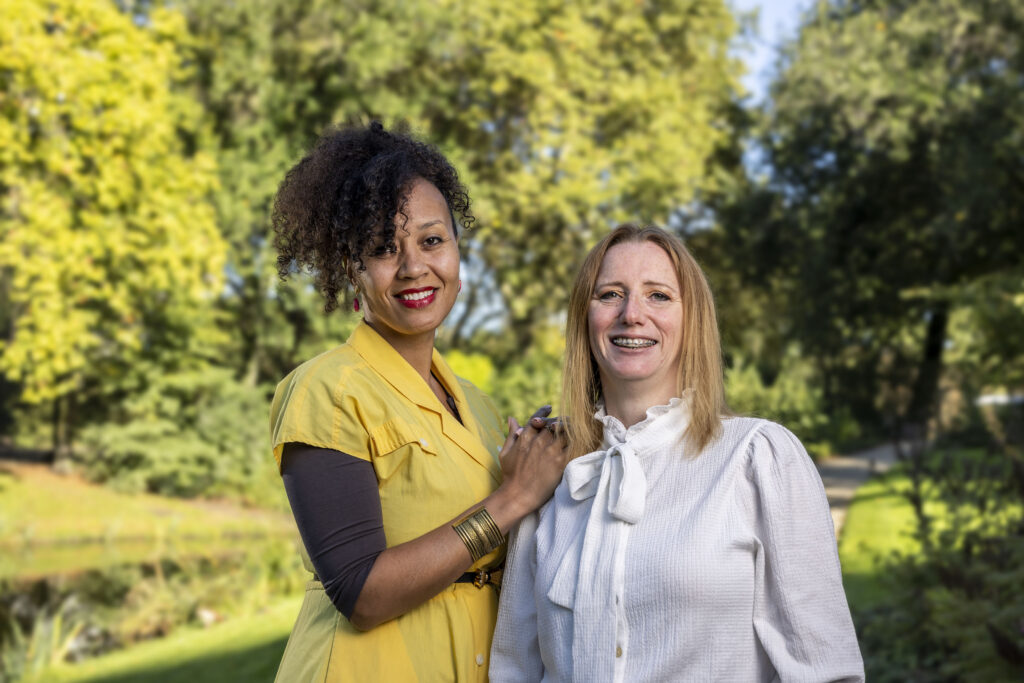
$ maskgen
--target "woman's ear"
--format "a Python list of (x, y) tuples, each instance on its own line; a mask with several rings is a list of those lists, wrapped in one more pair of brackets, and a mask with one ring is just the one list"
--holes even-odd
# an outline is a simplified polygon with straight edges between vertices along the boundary
[(357, 272), (350, 260), (347, 260), (344, 264), (344, 270), (350, 285), (354, 291), (358, 292), (358, 283)]

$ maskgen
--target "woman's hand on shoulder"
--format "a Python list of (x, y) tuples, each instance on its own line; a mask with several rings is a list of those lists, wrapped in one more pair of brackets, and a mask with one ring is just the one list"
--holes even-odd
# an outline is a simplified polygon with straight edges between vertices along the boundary
[(509, 433), (500, 455), (501, 464), (504, 480), (500, 488), (509, 495), (511, 503), (521, 507), (524, 516), (542, 505), (549, 499), (559, 482), (568, 460), (568, 451), (564, 433), (559, 427), (558, 419), (547, 418), (551, 411), (551, 406), (544, 406), (533, 415), (526, 425), (521, 427), (514, 418), (509, 418)]

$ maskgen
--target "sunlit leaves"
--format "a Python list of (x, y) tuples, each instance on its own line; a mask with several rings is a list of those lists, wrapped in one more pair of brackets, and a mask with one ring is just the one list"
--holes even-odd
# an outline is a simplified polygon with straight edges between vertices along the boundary
[(47, 401), (80, 388), (89, 377), (104, 382), (158, 340), (166, 324), (192, 330), (221, 288), (223, 247), (208, 198), (217, 185), (213, 157), (190, 148), (202, 135), (202, 109), (172, 89), (186, 77), (178, 50), (187, 40), (181, 15), (158, 9), (138, 24), (108, 1), (60, 1), (4, 3), (0, 34), (0, 270), (8, 283), (9, 327), (0, 362), (0, 371), (21, 384), (25, 402)]
[(406, 119), (418, 133), (441, 146), (459, 168), (471, 191), (479, 226), (464, 239), (465, 252), (483, 264), (487, 277), (466, 286), (498, 289), (505, 325), (523, 345), (533, 344), (533, 328), (563, 307), (576, 262), (585, 249), (617, 221), (666, 222), (670, 212), (713, 183), (711, 153), (730, 134), (721, 112), (735, 91), (739, 64), (727, 54), (736, 27), (728, 7), (720, 0), (616, 1), (605, 3), (528, 0), (521, 2), (414, 1), (293, 3), (282, 0), (229, 4), (186, 2), (186, 14), (198, 38), (196, 58), (201, 65), (200, 97), (209, 104), (219, 138), (224, 193), (217, 204), (240, 276), (243, 327), (276, 319), (257, 294), (273, 276), (273, 260), (266, 247), (268, 203), (282, 174), (327, 123), (381, 119), (389, 124)]

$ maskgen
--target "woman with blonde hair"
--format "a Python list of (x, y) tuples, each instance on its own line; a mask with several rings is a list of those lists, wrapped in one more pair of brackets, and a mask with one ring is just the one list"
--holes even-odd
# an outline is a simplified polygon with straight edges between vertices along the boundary
[(765, 681), (862, 681), (863, 666), (842, 585), (833, 527), (820, 477), (799, 441), (784, 427), (764, 420), (731, 416), (725, 404), (719, 336), (712, 294), (698, 265), (678, 239), (658, 227), (623, 225), (607, 236), (587, 255), (570, 296), (563, 395), (572, 459), (551, 501), (521, 521), (511, 546), (491, 658), (491, 681), (642, 681), (665, 680)]

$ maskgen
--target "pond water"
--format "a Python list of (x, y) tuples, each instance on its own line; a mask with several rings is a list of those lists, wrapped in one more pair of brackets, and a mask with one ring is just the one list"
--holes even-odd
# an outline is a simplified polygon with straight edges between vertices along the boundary
[(299, 593), (310, 575), (303, 569), (296, 540), (288, 536), (240, 539), (217, 546), (197, 541), (181, 543), (98, 543), (38, 547), (0, 553), (0, 680), (12, 680), (60, 661), (79, 661), (150, 638), (161, 637), (184, 623), (209, 625), (234, 616), (251, 614), (283, 596)]

